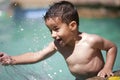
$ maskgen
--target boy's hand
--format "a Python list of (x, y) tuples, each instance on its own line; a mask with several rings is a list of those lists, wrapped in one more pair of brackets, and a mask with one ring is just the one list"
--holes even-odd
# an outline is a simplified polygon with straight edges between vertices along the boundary
[(113, 76), (114, 74), (113, 75), (112, 70), (106, 69), (102, 69), (98, 74), (97, 76), (104, 77), (102, 78)]
[(7, 65), (12, 63), (12, 58), (10, 56), (3, 52), (0, 52), (0, 63), (3, 65)]

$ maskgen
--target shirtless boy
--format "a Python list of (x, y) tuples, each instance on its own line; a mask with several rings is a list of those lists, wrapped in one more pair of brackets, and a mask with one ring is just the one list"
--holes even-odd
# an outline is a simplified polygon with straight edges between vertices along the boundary
[[(66, 61), (67, 64), (70, 71), (76, 78), (76, 80), (84, 79), (83, 80), (93, 76), (98, 76), (102, 77), (109, 76), (113, 75), (112, 70), (115, 60), (117, 52), (117, 48), (115, 44), (110, 41), (103, 38), (97, 35), (93, 34), (88, 34), (83, 32), (79, 32), (78, 30), (79, 22), (79, 17), (76, 9), (73, 5), (72, 3), (65, 1), (61, 1), (59, 2), (54, 4), (49, 8), (44, 17), (46, 26), (48, 27), (51, 33), (51, 35), (54, 39), (54, 41), (52, 42), (45, 48), (44, 49), (37, 52), (33, 52), (25, 53), (21, 55), (15, 56), (10, 56), (6, 54), (1, 52), (0, 55), (0, 62), (5, 65), (25, 64), (28, 64), (37, 62), (45, 59), (49, 57), (55, 53), (56, 51), (60, 52)], [(103, 57), (101, 53), (101, 50), (105, 50), (106, 52), (106, 62), (104, 62)]]

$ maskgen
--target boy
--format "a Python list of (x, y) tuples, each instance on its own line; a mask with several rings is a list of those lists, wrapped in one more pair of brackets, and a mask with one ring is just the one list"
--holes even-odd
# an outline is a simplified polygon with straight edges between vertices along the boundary
[[(115, 60), (117, 52), (117, 50), (116, 45), (109, 41), (97, 35), (84, 33), (78, 31), (79, 21), (79, 17), (76, 9), (73, 5), (72, 3), (66, 1), (63, 1), (56, 3), (49, 8), (44, 17), (46, 26), (48, 27), (54, 40), (54, 41), (49, 44), (49, 46), (42, 50), (37, 52), (31, 52), (27, 53), (17, 56), (8, 56), (8, 55), (4, 53), (0, 53), (0, 62), (5, 65), (9, 64), (12, 65), (19, 64), (23, 64), (34, 63), (43, 60), (48, 57), (49, 57), (55, 53), (58, 50), (65, 59), (67, 64), (70, 71), (76, 78), (76, 80), (84, 79), (82, 80), (84, 80), (90, 77), (94, 76), (98, 75), (96, 76), (104, 77), (113, 75), (112, 70)], [(107, 54), (106, 57), (106, 63), (104, 63), (103, 57), (101, 53), (101, 50), (105, 50)]]

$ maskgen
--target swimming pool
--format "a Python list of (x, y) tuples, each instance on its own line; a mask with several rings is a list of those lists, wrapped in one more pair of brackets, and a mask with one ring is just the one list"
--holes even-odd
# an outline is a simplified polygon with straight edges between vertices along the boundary
[[(45, 25), (42, 17), (37, 18), (29, 17), (22, 19), (20, 19), (20, 20), (12, 16), (10, 17), (3, 13), (5, 15), (1, 15), (0, 18), (0, 51), (8, 53), (10, 55), (18, 55), (22, 53), (33, 51), (37, 51), (40, 50), (48, 45), (48, 43), (52, 41), (54, 39), (52, 39), (49, 31)], [(6, 66), (0, 66), (0, 79), (3, 80), (45, 80), (74, 80), (74, 78), (69, 71), (65, 62), (62, 56), (58, 53), (47, 59), (39, 63), (28, 65), (24, 65)], [(116, 61), (114, 68), (114, 70), (116, 70), (120, 69), (120, 65), (118, 60), (120, 56), (120, 51), (119, 53), (120, 45), (120, 40), (119, 42), (120, 37), (119, 33), (120, 29), (119, 24), (120, 26), (120, 18), (103, 18), (99, 19), (93, 18), (89, 19), (85, 18), (80, 18), (80, 26), (79, 30), (83, 32), (91, 33), (93, 34), (97, 34), (112, 41), (117, 44), (118, 48), (118, 53)], [(104, 58), (105, 56), (104, 52), (103, 52)]]

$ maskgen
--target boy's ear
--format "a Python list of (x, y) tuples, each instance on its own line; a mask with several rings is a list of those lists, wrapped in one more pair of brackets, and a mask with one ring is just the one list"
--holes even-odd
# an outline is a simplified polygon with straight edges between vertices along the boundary
[(74, 21), (73, 21), (69, 23), (69, 27), (71, 31), (73, 31), (77, 29), (77, 23)]

